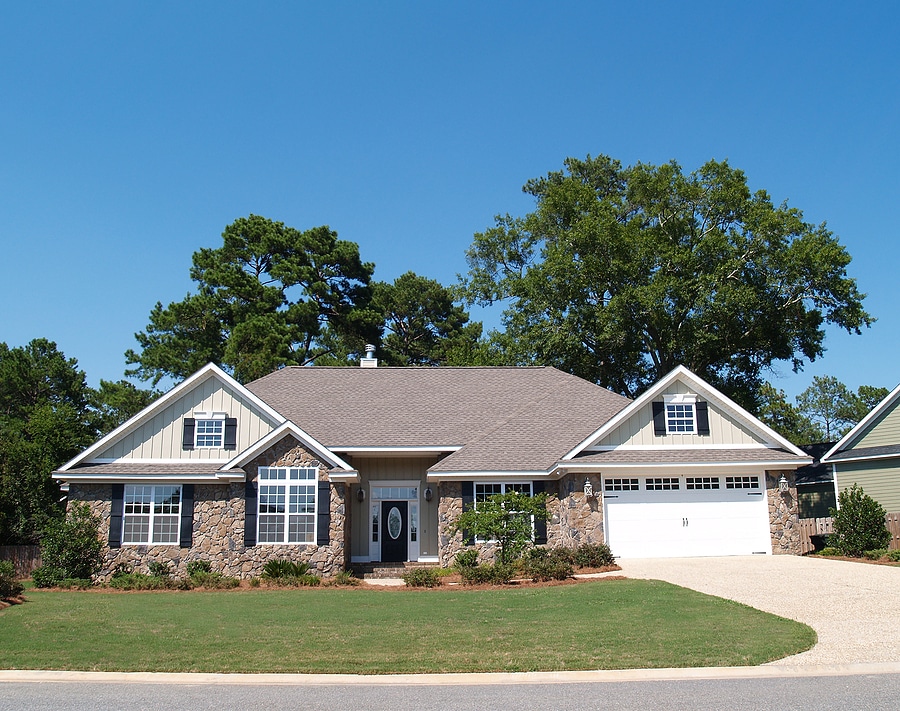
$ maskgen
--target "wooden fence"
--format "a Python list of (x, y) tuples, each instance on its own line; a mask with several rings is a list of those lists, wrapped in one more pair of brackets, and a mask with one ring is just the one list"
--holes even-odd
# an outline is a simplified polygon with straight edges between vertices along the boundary
[[(801, 554), (806, 554), (812, 552), (817, 548), (821, 548), (824, 543), (824, 537), (833, 532), (833, 517), (820, 518), (800, 519), (801, 549)], [(890, 549), (900, 549), (900, 512), (886, 514), (885, 521), (887, 527), (891, 534)], [(821, 537), (817, 546), (814, 537)]]
[(33, 545), (29, 546), (0, 546), (0, 560), (9, 560), (13, 562), (16, 571), (16, 575), (22, 577), (28, 577), (35, 568), (41, 565), (41, 561), (40, 550), (39, 546)]

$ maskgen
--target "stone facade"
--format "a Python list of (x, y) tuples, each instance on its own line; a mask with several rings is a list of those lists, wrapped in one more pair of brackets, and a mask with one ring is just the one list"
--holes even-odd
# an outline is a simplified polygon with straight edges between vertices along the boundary
[[(799, 502), (794, 471), (767, 471), (765, 475), (768, 504), (770, 529), (773, 554), (779, 554), (800, 555)], [(783, 474), (788, 481), (788, 491), (780, 492), (779, 480)]]
[[(341, 483), (330, 484), (330, 520), (329, 541), (327, 545), (288, 545), (260, 544), (248, 547), (244, 545), (245, 485), (241, 483), (195, 484), (192, 547), (183, 549), (177, 545), (123, 545), (119, 548), (105, 549), (105, 563), (99, 577), (107, 581), (118, 564), (132, 565), (139, 572), (147, 572), (152, 561), (168, 562), (175, 573), (184, 575), (188, 561), (209, 560), (214, 570), (228, 576), (248, 578), (260, 575), (266, 562), (273, 559), (288, 559), (298, 562), (306, 562), (321, 575), (327, 577), (345, 569), (349, 563), (349, 547), (344, 543), (349, 541), (350, 510), (345, 501), (347, 487)], [(291, 438), (273, 446), (245, 468), (250, 480), (254, 480), (260, 466), (306, 466), (318, 468), (318, 481), (328, 481), (327, 467)], [(107, 541), (111, 514), (112, 488), (110, 484), (87, 484), (71, 482), (69, 494), (69, 502), (83, 501), (101, 518), (101, 535)]]
[[(585, 475), (569, 473), (558, 481), (548, 483), (548, 515), (547, 526), (548, 546), (553, 547), (562, 546), (574, 548), (586, 543), (595, 544), (604, 543), (603, 518), (603, 505), (601, 495), (601, 483), (599, 475)], [(586, 477), (591, 483), (594, 495), (588, 498), (584, 492), (584, 481)]]

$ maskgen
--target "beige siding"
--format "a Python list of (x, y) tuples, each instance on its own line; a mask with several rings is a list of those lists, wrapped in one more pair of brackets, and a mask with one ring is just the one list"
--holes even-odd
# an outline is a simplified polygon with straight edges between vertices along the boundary
[[(160, 411), (153, 418), (129, 433), (97, 455), (97, 459), (145, 459), (226, 460), (260, 439), (274, 429), (276, 422), (256, 409), (250, 402), (231, 389), (226, 387), (215, 376), (205, 380)], [(211, 449), (182, 450), (183, 418), (194, 416), (194, 412), (224, 412), (237, 419), (237, 450)]]
[(847, 463), (838, 465), (837, 474), (838, 483), (840, 490), (848, 489), (856, 482), (866, 493), (880, 503), (887, 512), (893, 512), (900, 511), (900, 461), (895, 460), (878, 460), (854, 463)]
[[(419, 508), (419, 534), (420, 556), (438, 556), (438, 518), (437, 514), (438, 506), (437, 485), (432, 485), (435, 495), (431, 502), (426, 502), (422, 493), (427, 485), (426, 478), (427, 469), (438, 461), (438, 457), (348, 457), (344, 459), (360, 472), (363, 487), (368, 494), (370, 482), (394, 480), (419, 482), (420, 493)], [(351, 554), (356, 557), (369, 555), (369, 537), (371, 533), (370, 502), (368, 496), (362, 504), (353, 497), (351, 505), (353, 509), (351, 540)]]
[(891, 445), (900, 443), (900, 407), (895, 406), (868, 426), (866, 432), (862, 438), (858, 439), (850, 449), (855, 449)]
[[(641, 408), (612, 432), (594, 446), (612, 446), (629, 445), (636, 446), (665, 445), (674, 447), (696, 445), (717, 445), (721, 444), (736, 445), (764, 444), (764, 441), (738, 422), (717, 408), (715, 402), (709, 401), (708, 406), (709, 414), (710, 436), (703, 436), (686, 434), (659, 436), (654, 434), (652, 407), (650, 403)], [(676, 381), (666, 394), (688, 394), (692, 391), (680, 381)], [(698, 400), (704, 399), (698, 395)]]

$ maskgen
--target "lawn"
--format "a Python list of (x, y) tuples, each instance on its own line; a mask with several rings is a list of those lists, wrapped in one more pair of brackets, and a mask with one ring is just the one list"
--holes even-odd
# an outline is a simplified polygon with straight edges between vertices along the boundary
[(117, 671), (269, 672), (381, 674), (398, 673), (490, 672), (756, 665), (802, 651), (814, 645), (817, 636), (810, 627), (735, 603), (657, 581), (603, 580), (562, 586), (482, 590), (388, 590), (353, 588), (280, 590), (248, 589), (224, 592), (160, 592), (138, 593), (27, 590), (27, 602), (0, 611), (0, 668)]

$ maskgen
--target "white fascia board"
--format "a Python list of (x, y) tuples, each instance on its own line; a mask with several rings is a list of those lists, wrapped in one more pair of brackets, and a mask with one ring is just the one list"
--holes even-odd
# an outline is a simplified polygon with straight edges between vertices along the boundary
[(550, 478), (551, 471), (543, 470), (541, 471), (477, 471), (427, 472), (426, 480), (431, 482), (452, 481), (487, 480), (514, 481), (521, 481)]
[(358, 455), (371, 455), (375, 456), (384, 454), (397, 455), (440, 454), (451, 453), (461, 450), (463, 446), (391, 446), (375, 447), (353, 446), (337, 446), (329, 448), (331, 452)]
[(698, 391), (708, 401), (714, 401), (722, 409), (729, 412), (736, 418), (761, 435), (763, 439), (801, 457), (808, 455), (725, 395), (683, 366), (679, 365), (564, 456), (562, 460), (569, 460), (586, 449), (594, 442), (606, 435), (648, 403), (659, 397), (675, 380), (681, 380)]
[(52, 475), (53, 479), (67, 482), (92, 483), (169, 483), (173, 482), (182, 483), (225, 483), (245, 480), (245, 473), (229, 474), (219, 473), (203, 475), (167, 474), (92, 474), (88, 475), (62, 474), (57, 472)]
[(226, 470), (242, 467), (267, 448), (287, 435), (293, 436), (319, 457), (325, 460), (334, 468), (341, 469), (347, 471), (353, 471), (352, 467), (333, 452), (304, 431), (291, 421), (285, 421), (283, 424), (262, 438), (220, 468)]
[[(894, 405), (900, 395), (900, 385), (897, 385), (893, 390), (841, 439), (819, 460), (822, 462), (827, 462), (831, 456), (853, 443), (856, 438), (868, 427), (870, 423), (880, 416), (883, 412)], [(850, 461), (841, 459), (840, 461)]]
[(613, 469), (661, 469), (730, 468), (754, 468), (767, 470), (776, 469), (795, 469), (810, 464), (812, 459), (808, 458), (802, 461), (792, 460), (782, 460), (743, 462), (680, 462), (676, 463), (656, 462), (649, 463), (631, 462), (621, 462), (599, 463), (562, 461), (559, 465), (557, 470), (592, 470)]
[(210, 377), (216, 377), (229, 387), (234, 389), (275, 421), (284, 422), (284, 417), (252, 393), (213, 363), (209, 363), (156, 400), (131, 418), (62, 466), (57, 470), (63, 472), (80, 463), (90, 460), (91, 455), (111, 445), (123, 435), (137, 428), (180, 396)]
[(871, 455), (863, 455), (852, 457), (841, 457), (840, 459), (830, 460), (826, 462), (834, 467), (839, 466), (845, 463), (853, 463), (865, 461), (888, 459), (895, 459), (900, 458), (900, 452), (894, 452), (896, 453), (891, 453)]
[(349, 483), (347, 484), (359, 483), (361, 479), (359, 472), (356, 470), (345, 471), (332, 471), (328, 472), (328, 478), (330, 482), (337, 483)]

